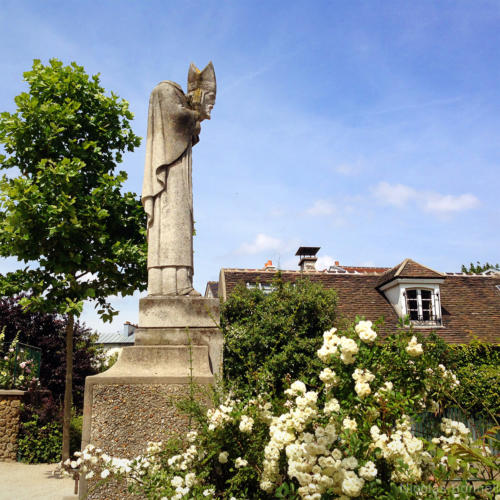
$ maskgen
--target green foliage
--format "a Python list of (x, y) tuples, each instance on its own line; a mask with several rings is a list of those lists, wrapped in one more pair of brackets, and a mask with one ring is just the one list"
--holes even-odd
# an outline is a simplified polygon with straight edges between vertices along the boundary
[(482, 342), (477, 339), (467, 345), (449, 346), (450, 352), (450, 363), (461, 382), (455, 397), (460, 406), (468, 413), (478, 417), (482, 417), (491, 420), (493, 416), (498, 414), (500, 406), (500, 394), (498, 390), (500, 386), (500, 346)]
[(482, 264), (477, 260), (476, 264), (470, 263), (468, 268), (462, 264), (461, 272), (468, 274), (480, 274), (489, 269), (494, 269), (500, 271), (500, 264), (491, 264), (488, 262)]
[(114, 173), (115, 165), (121, 162), (124, 151), (131, 151), (141, 143), (130, 127), (131, 113), (126, 102), (114, 94), (107, 96), (99, 83), (98, 75), (90, 77), (76, 63), (66, 66), (53, 58), (47, 66), (35, 59), (32, 70), (23, 75), (30, 89), (16, 97), (17, 112), (0, 114), (0, 141), (7, 155), (0, 155), (0, 169), (15, 169), (0, 180), (0, 256), (14, 256), (29, 265), (25, 268), (8, 274), (0, 279), (0, 293), (10, 296), (29, 289), (31, 295), (23, 298), (23, 305), (34, 309), (79, 316), (84, 300), (96, 300), (102, 319), (110, 320), (114, 312), (105, 297), (119, 293), (126, 295), (145, 287), (145, 216), (139, 201), (133, 193), (121, 193), (121, 187), (126, 178), (125, 172)]
[[(42, 424), (40, 418), (37, 414), (33, 414), (29, 421), (21, 423), (18, 441), (18, 456), (22, 462), (31, 463), (55, 463), (61, 461), (62, 433), (62, 424), (58, 421), (53, 421)], [(82, 424), (83, 420), (83, 416), (73, 416), (71, 420), (70, 433), (71, 453), (80, 449), (81, 445)]]
[(102, 359), (98, 369), (99, 372), (103, 372), (107, 370), (113, 366), (116, 362), (118, 358), (119, 354), (119, 352), (115, 352), (110, 355), (107, 355), (104, 351)]
[(73, 415), (71, 420), (70, 429), (70, 449), (72, 453), (81, 449), (82, 432), (83, 424), (83, 415)]
[(51, 422), (41, 426), (39, 424), (38, 417), (34, 416), (32, 420), (21, 424), (20, 435), (18, 442), (18, 454), (21, 461), (28, 463), (54, 463), (60, 461), (62, 441), (62, 432), (61, 425), (56, 422)]
[(241, 284), (221, 307), (221, 325), (224, 335), (224, 377), (238, 393), (250, 395), (263, 391), (275, 391), (279, 394), (291, 378), (299, 378), (308, 382), (317, 381), (317, 374), (320, 363), (315, 354), (321, 344), (323, 331), (331, 328), (335, 317), (337, 299), (336, 292), (324, 288), (305, 279), (301, 279), (294, 283), (284, 283), (278, 273), (273, 285), (275, 289), (272, 293), (266, 295), (259, 288), (247, 289)]

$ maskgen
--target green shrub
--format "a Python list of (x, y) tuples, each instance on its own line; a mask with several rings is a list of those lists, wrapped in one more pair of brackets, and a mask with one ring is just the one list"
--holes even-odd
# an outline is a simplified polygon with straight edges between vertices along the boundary
[(39, 425), (39, 417), (35, 414), (30, 421), (21, 424), (20, 435), (18, 442), (18, 454), (21, 461), (28, 463), (54, 463), (61, 461), (62, 439), (62, 428), (59, 422), (51, 422), (44, 425)]
[[(28, 463), (55, 463), (61, 461), (62, 441), (62, 424), (58, 421), (53, 421), (43, 424), (40, 421), (40, 417), (34, 413), (29, 421), (21, 423), (20, 432), (18, 442), (18, 454), (20, 461)], [(73, 416), (71, 420), (70, 429), (70, 441), (71, 453), (80, 450), (83, 416)]]
[(79, 451), (81, 448), (82, 430), (83, 422), (83, 415), (79, 415), (77, 416), (72, 416), (70, 424), (70, 454), (72, 454), (76, 451)]
[(500, 385), (500, 351), (499, 346), (482, 342), (477, 339), (467, 345), (450, 346), (451, 356), (451, 365), (461, 381), (460, 387), (456, 394), (457, 402), (467, 412), (475, 416), (491, 419), (492, 415), (497, 414), (500, 407), (500, 393), (498, 389)]
[(323, 332), (332, 327), (335, 317), (337, 298), (336, 291), (326, 289), (305, 279), (300, 279), (293, 283), (284, 283), (279, 274), (273, 283), (275, 291), (267, 295), (259, 288), (249, 289), (239, 285), (221, 308), (221, 326), (225, 337), (224, 352), (224, 377), (238, 394), (253, 395), (263, 391), (274, 391), (280, 394), (291, 379), (299, 378), (310, 383), (317, 384), (320, 362), (315, 354), (321, 345)]

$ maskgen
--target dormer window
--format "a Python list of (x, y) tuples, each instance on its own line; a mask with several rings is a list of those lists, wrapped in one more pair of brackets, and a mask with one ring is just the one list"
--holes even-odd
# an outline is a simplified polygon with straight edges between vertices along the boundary
[(406, 312), (412, 324), (424, 326), (431, 325), (441, 325), (441, 319), (439, 299), (439, 293), (434, 289), (406, 288), (403, 293)]
[(442, 326), (440, 296), (440, 286), (444, 281), (445, 275), (423, 266), (407, 258), (402, 263), (383, 274), (380, 279), (377, 287), (385, 296), (400, 318), (408, 317), (412, 326), (427, 328), (431, 327)]

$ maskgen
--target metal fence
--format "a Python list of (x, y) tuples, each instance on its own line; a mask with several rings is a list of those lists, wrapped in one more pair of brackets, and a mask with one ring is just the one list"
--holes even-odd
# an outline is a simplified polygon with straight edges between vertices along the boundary
[[(443, 415), (437, 416), (431, 413), (424, 413), (420, 415), (418, 419), (412, 422), (412, 429), (415, 435), (429, 440), (434, 437), (442, 435), (440, 425), (442, 418), (448, 418), (452, 420), (461, 422), (470, 429), (472, 441), (474, 441), (483, 437), (488, 429), (496, 425), (493, 421), (464, 413), (461, 409), (455, 407), (445, 408)], [(494, 453), (498, 453), (499, 451), (495, 442), (487, 439), (489, 445), (494, 451)], [(496, 439), (500, 439), (500, 433), (496, 432)]]
[(41, 361), (41, 348), (18, 342), (13, 345), (9, 343), (0, 344), (0, 388), (7, 389), (26, 388), (28, 382), (34, 378), (39, 378)]

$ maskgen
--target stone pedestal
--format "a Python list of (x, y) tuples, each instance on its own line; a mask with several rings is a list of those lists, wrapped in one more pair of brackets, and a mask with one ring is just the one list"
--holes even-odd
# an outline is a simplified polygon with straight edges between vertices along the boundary
[(16, 461), (17, 457), (18, 441), (17, 443), (19, 429), (21, 401), (25, 393), (19, 390), (0, 390), (0, 461)]
[[(200, 297), (184, 297), (154, 296), (141, 299), (139, 307), (139, 326), (135, 334), (135, 346), (123, 348), (116, 363), (104, 373), (86, 378), (85, 384), (84, 417), (82, 439), (82, 450), (88, 443), (100, 448), (110, 455), (125, 458), (133, 458), (145, 452), (148, 441), (164, 441), (170, 437), (179, 435), (188, 429), (188, 417), (180, 412), (175, 404), (178, 400), (189, 396), (191, 381), (202, 387), (213, 383), (215, 374), (221, 373), (222, 365), (222, 335), (218, 328), (219, 314), (219, 299), (204, 299)], [(87, 496), (88, 486), (82, 479), (79, 498), (98, 499), (129, 499), (125, 486), (111, 483), (101, 486)]]
[(213, 374), (222, 375), (223, 336), (219, 328), (220, 304), (219, 299), (209, 299), (198, 297), (149, 296), (139, 300), (139, 327), (135, 332), (135, 346), (156, 345), (179, 345), (208, 346), (209, 362)]

